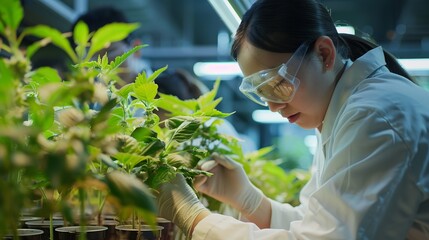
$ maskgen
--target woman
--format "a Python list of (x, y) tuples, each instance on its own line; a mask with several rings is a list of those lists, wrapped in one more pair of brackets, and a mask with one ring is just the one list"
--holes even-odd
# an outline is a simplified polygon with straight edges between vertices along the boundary
[(300, 197), (301, 205), (297, 207), (278, 203), (267, 198), (251, 184), (239, 165), (218, 155), (202, 165), (202, 169), (214, 172), (212, 177), (198, 179), (195, 183), (196, 189), (237, 208), (250, 223), (246, 223), (229, 217), (211, 213), (202, 206), (179, 174), (171, 184), (162, 185), (159, 199), (160, 215), (172, 220), (195, 239), (429, 239), (429, 93), (411, 82), (408, 75), (391, 55), (369, 42), (354, 36), (338, 34), (328, 11), (324, 6), (313, 0), (257, 0), (244, 16), (237, 31), (232, 51), (244, 75), (240, 90), (253, 101), (268, 107), (302, 128), (317, 128), (318, 148), (314, 160), (314, 172), (308, 184), (302, 189)]

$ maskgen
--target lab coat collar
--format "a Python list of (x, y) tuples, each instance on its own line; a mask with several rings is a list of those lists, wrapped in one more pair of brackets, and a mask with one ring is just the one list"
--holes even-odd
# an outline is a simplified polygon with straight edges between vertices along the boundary
[(382, 47), (376, 47), (360, 57), (353, 62), (351, 60), (347, 60), (347, 67), (343, 74), (339, 80), (335, 89), (325, 116), (321, 133), (322, 141), (322, 145), (325, 145), (331, 136), (334, 123), (341, 108), (350, 96), (356, 87), (362, 80), (367, 78), (378, 69), (386, 64), (383, 52)]

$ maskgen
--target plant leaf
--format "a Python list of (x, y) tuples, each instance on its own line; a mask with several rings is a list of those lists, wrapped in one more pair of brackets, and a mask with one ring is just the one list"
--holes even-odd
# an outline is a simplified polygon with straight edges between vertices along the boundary
[(77, 57), (70, 44), (70, 43), (65, 36), (63, 36), (61, 32), (56, 29), (52, 28), (48, 26), (41, 25), (37, 25), (37, 26), (26, 28), (23, 33), (24, 34), (28, 34), (36, 36), (42, 38), (49, 38), (52, 42), (52, 43), (66, 52), (71, 59), (75, 62), (77, 62)]
[(199, 127), (200, 127), (201, 123), (200, 121), (194, 120), (186, 120), (180, 124), (180, 126), (175, 129), (171, 138), (171, 140), (174, 140), (178, 142), (183, 142), (188, 140), (191, 139), (196, 132)]
[(183, 115), (188, 115), (192, 114), (197, 110), (197, 106), (198, 106), (197, 100), (193, 99), (187, 100), (182, 100), (177, 97), (172, 95), (168, 95), (161, 93), (159, 93), (160, 98), (156, 105), (161, 108), (169, 112), (174, 116)]
[(82, 21), (79, 21), (73, 30), (73, 38), (76, 45), (84, 46), (87, 44), (89, 37), (89, 29), (86, 23)]
[(163, 67), (154, 71), (148, 79), (148, 82), (152, 82), (163, 72), (168, 68), (168, 66), (164, 66), (166, 67)]
[(22, 8), (19, 0), (1, 0), (0, 3), (0, 23), (2, 23), (2, 27), (0, 27), (0, 33), (4, 33), (3, 32), (5, 26), (9, 26), (10, 27), (12, 31), (16, 31), (23, 17), (23, 8)]
[(131, 55), (142, 48), (148, 46), (146, 45), (139, 45), (128, 51), (120, 56), (117, 56), (110, 64), (110, 70), (113, 70), (117, 68)]
[(137, 83), (137, 81), (134, 85), (134, 96), (138, 98), (138, 99), (149, 103), (154, 101), (157, 94), (158, 89), (158, 85), (152, 82), (150, 83)]
[(135, 138), (137, 141), (141, 142), (145, 142), (149, 139), (152, 139), (157, 137), (157, 133), (150, 129), (151, 128), (143, 127), (138, 127), (132, 132), (131, 136)]
[(90, 59), (94, 54), (102, 49), (107, 47), (113, 42), (120, 41), (124, 39), (133, 31), (139, 27), (139, 24), (135, 23), (111, 23), (105, 25), (97, 30), (94, 34), (91, 40), (90, 48), (88, 52), (87, 59)]
[(112, 195), (116, 197), (123, 206), (134, 206), (146, 211), (154, 213), (156, 212), (156, 206), (154, 200), (154, 198), (147, 187), (138, 179), (134, 176), (117, 171), (113, 171), (108, 173), (106, 177), (106, 181)]
[(32, 82), (37, 83), (37, 85), (41, 86), (48, 83), (58, 83), (62, 81), (58, 73), (58, 71), (50, 67), (43, 67), (36, 69), (31, 76)]

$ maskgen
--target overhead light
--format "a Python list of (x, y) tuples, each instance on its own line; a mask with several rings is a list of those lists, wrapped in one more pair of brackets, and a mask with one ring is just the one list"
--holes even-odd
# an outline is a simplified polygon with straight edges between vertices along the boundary
[(232, 6), (228, 1), (229, 0), (208, 0), (208, 1), (212, 6), (225, 24), (230, 31), (231, 33), (235, 33), (241, 21), (240, 17)]
[(411, 75), (418, 76), (428, 76), (429, 74), (429, 58), (417, 58), (413, 59), (398, 59), (399, 62), (405, 70), (406, 69)]
[(337, 32), (339, 33), (343, 33), (355, 35), (355, 31), (354, 27), (350, 26), (336, 26)]
[(200, 77), (211, 78), (215, 78), (219, 77), (223, 80), (228, 80), (238, 76), (242, 76), (241, 70), (236, 62), (198, 62), (193, 65), (193, 70), (196, 75)]
[(252, 119), (256, 122), (269, 124), (278, 123), (287, 123), (289, 122), (287, 118), (282, 117), (279, 113), (275, 112), (271, 112), (270, 110), (256, 110), (252, 112)]
[[(202, 77), (218, 77), (231, 78), (239, 76), (242, 76), (242, 73), (237, 63), (238, 62), (199, 62), (194, 64), (193, 70), (196, 75)], [(412, 75), (417, 76), (429, 76), (429, 58), (417, 58), (415, 59), (398, 59), (398, 61), (402, 66), (406, 70)]]

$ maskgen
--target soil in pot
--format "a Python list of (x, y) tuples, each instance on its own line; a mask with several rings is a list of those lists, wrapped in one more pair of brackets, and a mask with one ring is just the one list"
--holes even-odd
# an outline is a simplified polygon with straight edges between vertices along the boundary
[[(18, 236), (20, 240), (42, 240), (43, 231), (39, 229), (17, 229)], [(12, 235), (8, 236), (6, 236), (2, 239), (7, 240), (12, 240), (14, 239)]]
[[(29, 221), (25, 222), (25, 226), (32, 229), (38, 229), (43, 230), (42, 240), (50, 240), (50, 221), (48, 220), (35, 220), (33, 221)], [(64, 226), (64, 221), (60, 220), (53, 220), (52, 224), (54, 229), (58, 227)], [(58, 234), (54, 231), (54, 240), (58, 240)]]
[[(59, 240), (79, 240), (81, 232), (81, 226), (68, 226), (66, 227), (60, 227), (55, 229), (55, 230), (58, 234)], [(107, 239), (106, 237), (108, 228), (104, 226), (85, 226), (85, 230), (86, 238), (88, 240), (103, 240)]]
[(163, 228), (162, 226), (158, 226), (140, 225), (140, 229), (139, 230), (137, 226), (135, 229), (132, 225), (117, 225), (116, 228), (117, 239), (120, 240), (160, 240), (161, 238), (161, 232)]

